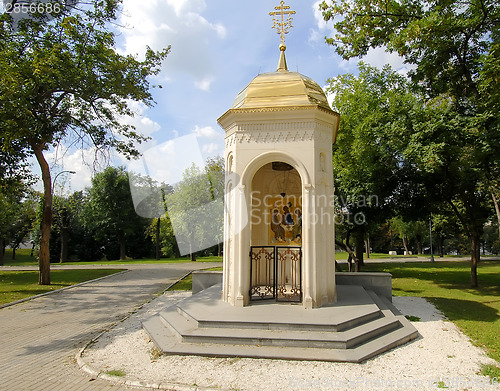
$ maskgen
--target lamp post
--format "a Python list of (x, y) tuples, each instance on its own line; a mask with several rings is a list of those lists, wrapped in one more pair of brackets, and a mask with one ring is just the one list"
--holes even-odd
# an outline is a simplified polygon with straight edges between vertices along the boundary
[(54, 189), (57, 178), (62, 174), (65, 173), (76, 174), (76, 171), (68, 170), (64, 170), (60, 172), (54, 177), (52, 184), (52, 192)]
[(430, 260), (433, 264), (435, 261), (433, 253), (432, 233), (432, 219), (430, 216), (429, 223), (430, 241), (430, 254), (431, 252)]

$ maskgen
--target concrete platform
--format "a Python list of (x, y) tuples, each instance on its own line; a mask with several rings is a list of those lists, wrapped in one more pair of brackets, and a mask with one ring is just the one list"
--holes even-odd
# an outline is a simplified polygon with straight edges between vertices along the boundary
[(144, 328), (164, 354), (197, 355), (222, 357), (226, 356), (304, 360), (360, 362), (418, 337), (418, 332), (397, 310), (386, 298), (359, 286), (337, 286), (338, 300), (337, 304), (306, 311), (301, 305), (271, 302), (258, 302), (244, 308), (234, 307), (220, 299), (222, 286), (216, 285), (186, 299), (174, 306), (168, 308), (142, 324)]

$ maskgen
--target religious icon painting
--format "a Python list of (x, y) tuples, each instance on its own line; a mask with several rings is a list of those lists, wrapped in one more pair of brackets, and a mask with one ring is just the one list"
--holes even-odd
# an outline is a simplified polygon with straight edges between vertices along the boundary
[(269, 245), (280, 246), (300, 246), (302, 243), (302, 207), (297, 197), (289, 196), (284, 197), (270, 198), (269, 220)]

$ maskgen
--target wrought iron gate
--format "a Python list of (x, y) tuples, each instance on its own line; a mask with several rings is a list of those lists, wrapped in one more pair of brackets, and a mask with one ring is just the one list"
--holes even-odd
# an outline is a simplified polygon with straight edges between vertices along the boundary
[(288, 247), (262, 246), (252, 246), (250, 255), (251, 259), (251, 281), (250, 296), (251, 300), (260, 300), (273, 299), (277, 301), (294, 302), (302, 302), (301, 263), (302, 256), (301, 247)]

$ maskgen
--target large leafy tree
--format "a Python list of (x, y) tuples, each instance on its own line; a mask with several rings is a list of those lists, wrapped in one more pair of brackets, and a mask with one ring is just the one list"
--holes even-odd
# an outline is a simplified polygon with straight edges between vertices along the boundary
[(486, 198), (491, 199), (491, 192), (487, 191), (495, 181), (500, 161), (500, 137), (498, 111), (498, 93), (499, 45), (500, 5), (494, 0), (452, 1), (417, 1), (342, 0), (338, 1), (324, 1), (320, 6), (326, 21), (333, 20), (337, 35), (327, 38), (327, 42), (335, 46), (338, 53), (347, 59), (364, 55), (372, 48), (383, 47), (402, 56), (408, 64), (412, 64), (414, 68), (410, 73), (411, 79), (427, 102), (423, 108), (405, 153), (423, 175), (422, 184), (434, 194), (436, 200), (446, 203), (457, 216), (470, 240), (471, 254), (471, 285), (477, 286), (477, 266), (480, 256), (480, 238), (485, 220)]
[(361, 260), (364, 235), (391, 217), (394, 210), (405, 208), (404, 198), (411, 188), (415, 194), (414, 178), (415, 174), (403, 159), (405, 140), (412, 126), (411, 113), (417, 101), (415, 95), (411, 93), (406, 79), (388, 67), (379, 70), (360, 62), (358, 76), (347, 74), (331, 79), (328, 90), (334, 97), (333, 106), (341, 114), (341, 119), (338, 139), (333, 148), (333, 162), (337, 194), (343, 218), (343, 229), (337, 232), (344, 235), (336, 243), (351, 253), (349, 238), (354, 237), (357, 249), (355, 258), (356, 264)]
[(147, 241), (145, 233), (150, 221), (140, 216), (136, 212), (131, 195), (129, 177), (124, 168), (109, 167), (103, 171), (95, 175), (92, 180), (92, 185), (88, 191), (86, 203), (82, 212), (84, 226), (93, 233), (97, 240), (105, 245), (110, 241), (116, 243), (119, 250), (119, 259), (124, 260), (131, 255), (134, 249), (132, 245), (138, 239), (142, 239), (143, 246)]
[(121, 0), (88, 0), (80, 9), (76, 6), (62, 9), (58, 12), (34, 14), (28, 18), (15, 21), (8, 12), (0, 15), (0, 126), (4, 142), (19, 145), (19, 149), (36, 158), (41, 170), (44, 189), (44, 201), (39, 254), (40, 284), (50, 284), (49, 241), (52, 217), (52, 187), (49, 165), (44, 155), (47, 150), (63, 142), (83, 146), (93, 145), (98, 150), (114, 148), (127, 156), (138, 155), (133, 143), (145, 139), (131, 127), (120, 122), (120, 117), (134, 115), (127, 104), (131, 100), (142, 102), (147, 105), (153, 104), (148, 77), (159, 72), (161, 62), (167, 54), (168, 49), (158, 52), (147, 49), (145, 59), (141, 61), (134, 57), (121, 55), (115, 49), (115, 36), (110, 27), (117, 18), (120, 8)]
[(218, 245), (222, 242), (224, 183), (224, 163), (221, 157), (208, 160), (206, 166), (202, 169), (194, 164), (183, 173), (183, 180), (175, 185), (172, 193), (166, 196), (167, 211), (174, 230), (178, 246), (182, 253), (190, 255), (191, 262), (196, 260), (196, 252)]
[(4, 264), (4, 251), (6, 246), (10, 245), (13, 250), (12, 258), (15, 259), (15, 252), (18, 246), (26, 240), (28, 234), (31, 230), (36, 217), (37, 196), (32, 190), (27, 187), (18, 187), (13, 191), (8, 191), (0, 189), (0, 266)]
[(3, 258), (5, 246), (13, 241), (16, 237), (20, 240), (24, 239), (20, 235), (16, 235), (16, 226), (20, 225), (24, 227), (29, 225), (28, 221), (30, 216), (28, 205), (28, 201), (33, 199), (30, 187), (33, 178), (25, 161), (25, 152), (19, 143), (8, 143), (1, 134), (0, 136), (0, 243), (0, 265), (3, 265)]

